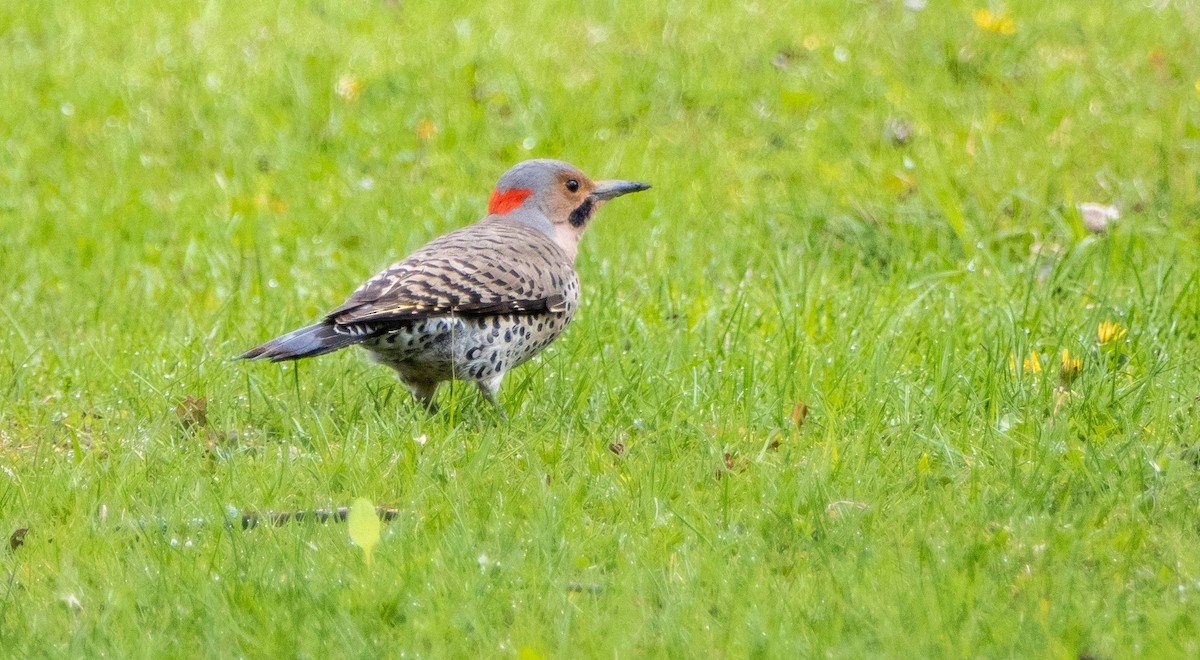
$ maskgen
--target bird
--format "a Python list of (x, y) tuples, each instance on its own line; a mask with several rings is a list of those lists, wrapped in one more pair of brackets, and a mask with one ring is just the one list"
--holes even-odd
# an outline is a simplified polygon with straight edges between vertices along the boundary
[(436, 412), (435, 392), (441, 382), (456, 380), (473, 382), (487, 401), (505, 415), (496, 395), (507, 372), (533, 358), (555, 340), (574, 318), (580, 301), (580, 283), (574, 266), (581, 237), (600, 207), (616, 197), (649, 189), (650, 184), (625, 180), (592, 180), (578, 168), (561, 160), (535, 159), (514, 164), (500, 178), (490, 196), (486, 215), (476, 222), (440, 236), (366, 281), (341, 304), (315, 323), (290, 332), (244, 352), (238, 359), (286, 361), (318, 356), (358, 344), (373, 361), (393, 369), (418, 402), (431, 414)]

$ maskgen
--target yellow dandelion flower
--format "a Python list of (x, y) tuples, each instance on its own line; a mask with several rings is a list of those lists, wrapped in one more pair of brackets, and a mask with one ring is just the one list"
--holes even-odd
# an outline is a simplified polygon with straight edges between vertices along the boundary
[(1098, 327), (1097, 336), (1100, 344), (1106, 344), (1110, 342), (1119, 340), (1126, 335), (1127, 330), (1115, 322), (1106, 320), (1101, 322)]
[(1042, 372), (1042, 365), (1041, 356), (1035, 351), (1031, 351), (1028, 357), (1022, 359), (1020, 372), (1018, 371), (1017, 364), (1017, 359), (1015, 354), (1010, 354), (1009, 366), (1011, 371), (1015, 374), (1019, 373), (1036, 374)]
[(1010, 35), (1016, 32), (1015, 21), (1005, 13), (994, 13), (984, 7), (973, 12), (973, 19), (977, 27), (984, 31), (1005, 35)]
[(430, 140), (437, 132), (437, 126), (431, 121), (427, 119), (422, 119), (415, 125), (415, 132), (418, 139), (424, 142)]
[(1072, 357), (1067, 348), (1063, 348), (1061, 353), (1060, 374), (1060, 378), (1064, 384), (1069, 384), (1074, 381), (1081, 371), (1082, 366), (1082, 362), (1080, 358)]

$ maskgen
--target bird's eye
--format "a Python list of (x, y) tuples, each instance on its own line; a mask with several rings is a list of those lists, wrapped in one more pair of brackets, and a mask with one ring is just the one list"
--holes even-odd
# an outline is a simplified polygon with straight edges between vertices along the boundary
[(568, 179), (565, 184), (568, 190), (572, 193), (578, 191), (580, 185), (578, 180), (574, 179)]

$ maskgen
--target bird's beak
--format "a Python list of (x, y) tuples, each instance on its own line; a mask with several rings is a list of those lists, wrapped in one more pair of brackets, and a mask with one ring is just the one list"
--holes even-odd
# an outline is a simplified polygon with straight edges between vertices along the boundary
[(601, 200), (608, 200), (626, 194), (643, 191), (652, 187), (648, 184), (639, 182), (619, 180), (596, 181), (596, 186), (589, 196)]

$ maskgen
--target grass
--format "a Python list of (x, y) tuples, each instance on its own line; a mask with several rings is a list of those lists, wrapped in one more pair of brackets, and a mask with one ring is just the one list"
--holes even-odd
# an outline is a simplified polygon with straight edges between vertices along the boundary
[[(893, 1), (774, 3), (489, 3), (460, 7), (417, 2), (57, 3), (34, 0), (0, 10), (0, 535), (28, 528), (22, 547), (0, 550), (0, 646), (11, 656), (583, 656), (1194, 657), (1200, 654), (1200, 357), (1200, 8), (1194, 3), (932, 3), (917, 11)], [(648, 180), (655, 189), (612, 203), (591, 228), (579, 256), (585, 298), (580, 317), (549, 352), (511, 375), (500, 395), (511, 419), (504, 423), (470, 387), (442, 391), (443, 414), (427, 420), (391, 376), (350, 351), (291, 366), (233, 363), (228, 357), (333, 308), (365, 277), (440, 233), (478, 219), (494, 181), (514, 161), (560, 156), (596, 176)], [(222, 525), (230, 510), (281, 511), (345, 506), (359, 496), (396, 509), (368, 568), (343, 525), (294, 524), (243, 531)], [(1122, 219), (1104, 236), (1086, 233), (1076, 206), (1082, 201), (1117, 205)], [(1102, 344), (1097, 327), (1108, 320), (1125, 332)]]

